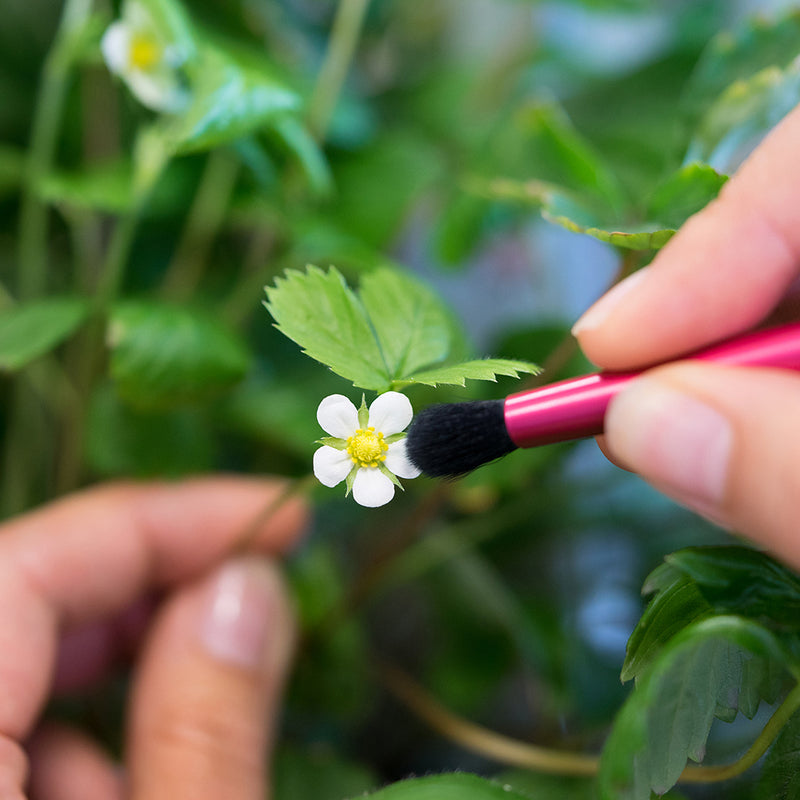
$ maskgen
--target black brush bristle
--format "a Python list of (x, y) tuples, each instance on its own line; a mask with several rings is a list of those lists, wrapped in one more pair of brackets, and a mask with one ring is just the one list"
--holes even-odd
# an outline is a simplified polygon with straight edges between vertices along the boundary
[(416, 415), (408, 431), (406, 442), (406, 450), (409, 458), (422, 472), (431, 477), (457, 477), (465, 474), (484, 464), (506, 455), (517, 447), (509, 436), (505, 424), (503, 400), (495, 400), (431, 405)]

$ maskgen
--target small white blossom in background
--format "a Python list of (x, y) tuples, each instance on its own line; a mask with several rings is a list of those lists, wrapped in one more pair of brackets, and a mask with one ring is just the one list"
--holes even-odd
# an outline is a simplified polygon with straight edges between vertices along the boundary
[(188, 96), (181, 81), (180, 68), (186, 59), (186, 54), (160, 30), (148, 9), (141, 3), (132, 0), (124, 5), (121, 19), (111, 24), (102, 37), (101, 46), (103, 57), (110, 71), (119, 76), (142, 104), (155, 111), (173, 113), (180, 111), (187, 104)]
[(336, 394), (323, 399), (317, 410), (318, 423), (330, 437), (320, 440), (323, 444), (314, 454), (313, 463), (314, 474), (323, 485), (332, 487), (343, 481), (347, 481), (347, 490), (361, 506), (380, 507), (394, 498), (395, 486), (401, 486), (397, 478), (416, 478), (422, 473), (409, 460), (406, 454), (404, 430), (412, 420), (413, 412), (410, 400), (401, 393), (390, 391), (378, 396), (368, 409), (363, 401), (360, 410), (345, 396)]

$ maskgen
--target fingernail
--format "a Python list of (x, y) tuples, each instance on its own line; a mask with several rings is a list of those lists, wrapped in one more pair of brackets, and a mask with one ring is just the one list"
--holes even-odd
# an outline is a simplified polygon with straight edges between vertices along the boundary
[(587, 331), (601, 326), (619, 304), (643, 279), (647, 272), (647, 268), (642, 268), (617, 284), (611, 289), (583, 314), (574, 325), (571, 331), (572, 335), (576, 337)]
[(716, 510), (723, 500), (733, 439), (732, 429), (727, 419), (713, 407), (654, 378), (639, 378), (611, 401), (605, 419), (606, 440), (614, 456), (679, 501), (712, 518), (718, 519)]
[(207, 652), (219, 660), (247, 668), (257, 669), (264, 660), (269, 631), (275, 613), (277, 593), (279, 589), (275, 576), (270, 567), (258, 558), (249, 557), (231, 562), (224, 566), (213, 581), (207, 595), (207, 603), (200, 630), (201, 641)]

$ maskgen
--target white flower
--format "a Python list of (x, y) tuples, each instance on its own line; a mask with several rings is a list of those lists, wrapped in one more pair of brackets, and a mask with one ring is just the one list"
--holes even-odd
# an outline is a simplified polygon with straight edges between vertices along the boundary
[(186, 59), (186, 55), (177, 44), (169, 40), (168, 32), (160, 30), (150, 12), (142, 3), (131, 0), (124, 5), (122, 19), (111, 24), (102, 37), (101, 48), (104, 59), (110, 71), (121, 77), (138, 100), (147, 107), (160, 112), (176, 112), (185, 106), (188, 98), (182, 84), (179, 68)]
[(388, 503), (394, 495), (395, 485), (400, 486), (396, 476), (410, 479), (422, 474), (409, 460), (406, 454), (404, 430), (411, 421), (413, 414), (411, 403), (405, 395), (391, 391), (378, 396), (367, 410), (364, 400), (359, 410), (346, 396), (336, 394), (324, 398), (318, 407), (317, 418), (320, 426), (331, 436), (320, 441), (324, 444), (314, 454), (313, 469), (318, 481), (331, 488), (346, 479), (348, 492), (352, 491), (354, 499), (362, 506), (377, 507)]

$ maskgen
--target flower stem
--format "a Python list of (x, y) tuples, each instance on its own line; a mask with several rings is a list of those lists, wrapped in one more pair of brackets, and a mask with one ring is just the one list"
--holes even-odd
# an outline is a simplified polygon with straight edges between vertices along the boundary
[(71, 53), (75, 38), (88, 20), (91, 8), (91, 0), (67, 0), (64, 6), (56, 38), (44, 64), (41, 83), (34, 113), (21, 202), (19, 229), (19, 262), (18, 293), (23, 300), (42, 294), (46, 286), (47, 268), (47, 208), (38, 195), (41, 179), (52, 169), (69, 80)]
[(218, 149), (209, 155), (180, 240), (162, 284), (162, 294), (172, 299), (185, 299), (190, 296), (200, 281), (207, 262), (210, 249), (225, 217), (239, 170), (238, 162), (226, 150)]
[(309, 125), (318, 140), (324, 140), (352, 59), (354, 55), (369, 4), (369, 0), (340, 0), (334, 21), (328, 48), (309, 105)]

